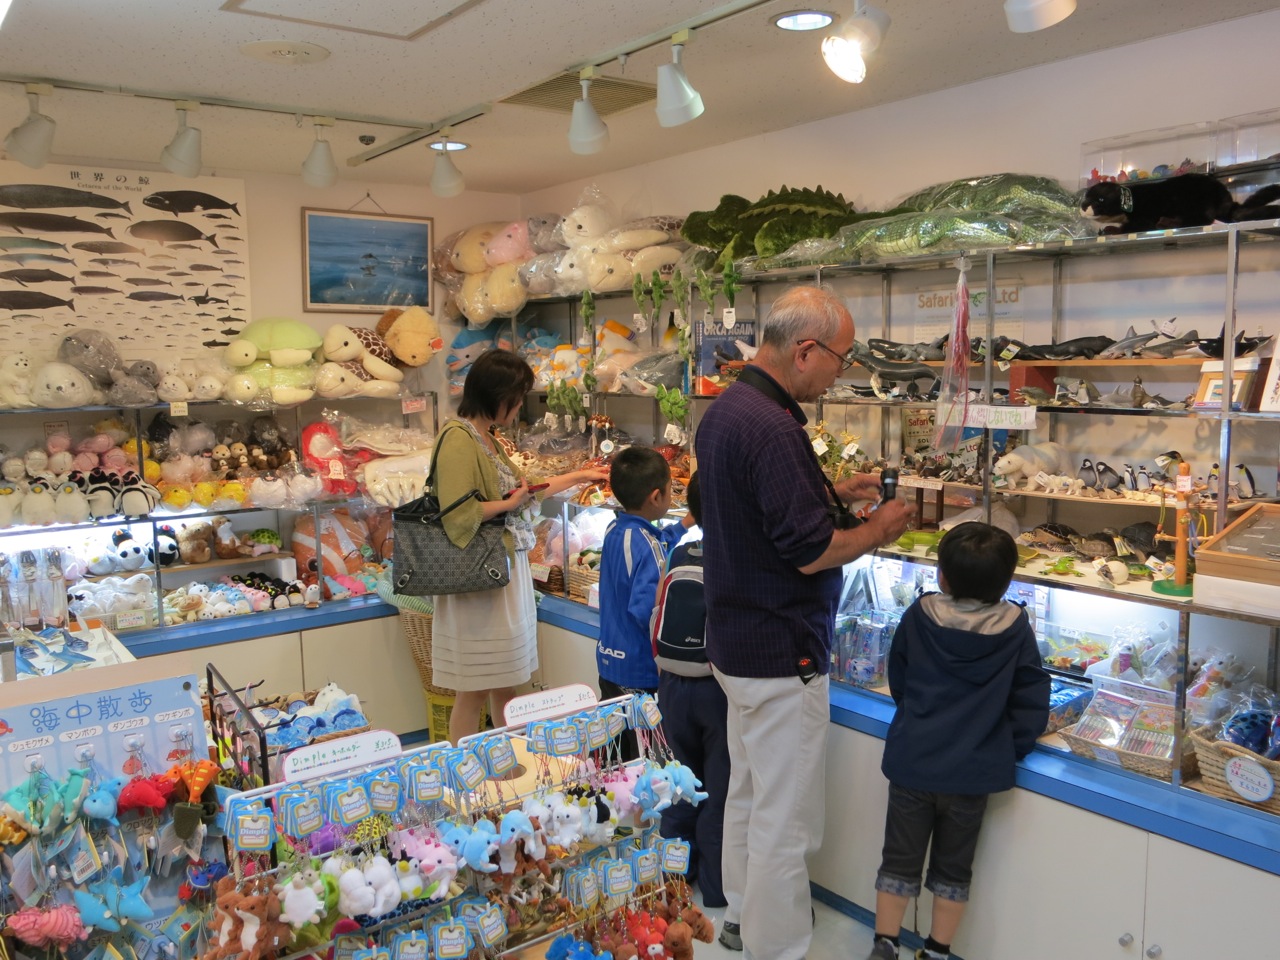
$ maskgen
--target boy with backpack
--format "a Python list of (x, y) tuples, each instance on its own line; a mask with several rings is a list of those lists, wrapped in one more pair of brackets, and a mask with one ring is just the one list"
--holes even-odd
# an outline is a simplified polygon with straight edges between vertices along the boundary
[[(726, 730), (727, 700), (709, 665), (705, 649), (705, 608), (702, 579), (702, 541), (676, 546), (663, 570), (651, 627), (654, 657), (659, 670), (658, 700), (663, 716), (663, 733), (676, 759), (692, 770), (709, 796), (700, 805), (674, 804), (662, 813), (661, 834), (667, 838), (680, 838), (692, 844), (689, 881), (699, 883), (705, 907), (716, 908), (728, 905), (723, 892), (721, 860), (724, 809), (729, 780), (730, 764)], [(688, 510), (695, 524), (702, 523), (698, 475), (695, 471), (687, 486)]]

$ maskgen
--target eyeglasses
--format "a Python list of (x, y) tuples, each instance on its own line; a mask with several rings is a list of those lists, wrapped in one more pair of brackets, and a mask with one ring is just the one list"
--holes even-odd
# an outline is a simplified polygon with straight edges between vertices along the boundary
[(796, 345), (802, 345), (806, 343), (811, 343), (815, 344), (834, 357), (840, 362), (840, 373), (848, 370), (856, 361), (853, 359), (838, 353), (821, 341), (813, 338), (807, 338), (795, 341)]

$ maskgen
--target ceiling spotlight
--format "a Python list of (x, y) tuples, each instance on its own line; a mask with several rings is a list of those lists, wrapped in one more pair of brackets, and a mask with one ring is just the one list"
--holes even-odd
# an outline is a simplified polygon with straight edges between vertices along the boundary
[(656, 111), (660, 125), (664, 127), (677, 126), (695, 119), (705, 111), (702, 96), (689, 84), (681, 59), (683, 46), (690, 38), (690, 31), (684, 30), (672, 36), (673, 63), (658, 66)]
[(582, 98), (574, 102), (568, 137), (571, 151), (584, 156), (602, 151), (609, 140), (609, 130), (599, 116), (589, 98), (589, 90), (591, 83), (591, 77), (589, 73), (593, 68), (585, 68), (581, 80)]
[(446, 139), (441, 141), (435, 141), (429, 144), (429, 148), (437, 152), (457, 152), (469, 149), (469, 144), (464, 142)]
[(4, 143), (4, 148), (10, 157), (31, 168), (40, 168), (47, 162), (51, 149), (56, 123), (53, 119), (39, 112), (39, 98), (41, 94), (50, 95), (54, 92), (52, 86), (45, 84), (25, 84), (30, 108), (28, 118), (8, 133)]
[(832, 14), (823, 11), (809, 10), (792, 10), (772, 17), (771, 22), (777, 27), (784, 30), (801, 32), (822, 29), (830, 25), (834, 19)]
[(160, 160), (162, 167), (182, 177), (198, 177), (202, 165), (201, 154), (201, 131), (197, 128), (187, 126), (187, 113), (199, 108), (198, 102), (181, 100), (173, 103), (179, 115), (178, 129), (174, 137), (162, 152)]
[(335, 117), (313, 117), (312, 121), (315, 129), (315, 141), (308, 156), (301, 167), (301, 176), (304, 183), (309, 186), (322, 188), (330, 186), (338, 179), (338, 168), (333, 156), (330, 143), (322, 137), (323, 127), (332, 127), (335, 123)]
[(1033, 32), (1055, 25), (1070, 16), (1076, 10), (1076, 0), (1005, 0), (1004, 9), (1009, 28), (1012, 32), (1021, 33)]
[(857, 0), (853, 16), (822, 42), (821, 51), (828, 68), (840, 78), (851, 83), (861, 83), (866, 75), (865, 56), (878, 48), (892, 20), (886, 12), (862, 0)]
[(449, 129), (441, 130), (441, 138), (430, 181), (430, 191), (439, 198), (450, 198), (460, 195), (465, 190), (465, 180), (451, 158), (448, 137)]

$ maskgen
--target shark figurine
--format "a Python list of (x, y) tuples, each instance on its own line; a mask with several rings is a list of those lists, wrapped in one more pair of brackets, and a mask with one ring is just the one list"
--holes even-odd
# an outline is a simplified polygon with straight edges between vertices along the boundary
[(1197, 330), (1191, 330), (1183, 336), (1155, 343), (1149, 343), (1140, 348), (1139, 352), (1142, 357), (1151, 357), (1170, 358), (1188, 350), (1200, 339)]
[(1155, 338), (1158, 334), (1154, 329), (1151, 333), (1138, 334), (1131, 324), (1124, 336), (1098, 354), (1098, 359), (1132, 359), (1139, 349)]

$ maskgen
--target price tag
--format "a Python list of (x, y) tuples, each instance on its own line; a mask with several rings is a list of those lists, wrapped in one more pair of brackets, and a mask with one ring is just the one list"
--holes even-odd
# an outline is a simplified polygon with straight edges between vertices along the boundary
[(1178, 493), (1189, 493), (1192, 489), (1192, 479), (1190, 475), (1180, 475), (1176, 476), (1175, 485), (1175, 491)]
[(1034, 476), (1034, 484), (1038, 487), (1047, 487), (1049, 484), (1049, 475), (1041, 470)]
[(1161, 322), (1158, 327), (1159, 335), (1172, 339), (1176, 339), (1176, 318), (1171, 318)]
[(401, 404), (402, 410), (402, 414), (410, 414), (424, 412), (426, 409), (426, 398), (422, 397), (408, 397), (403, 399)]
[(726, 307), (722, 314), (722, 319), (723, 325), (726, 330), (732, 329), (736, 323), (736, 309), (733, 307)]
[(564, 414), (563, 421), (565, 432), (572, 432), (573, 428), (574, 418), (571, 414)]
[(533, 579), (544, 584), (549, 579), (550, 571), (549, 565), (540, 563), (530, 563), (530, 570)]
[(188, 416), (188, 405), (187, 401), (172, 401), (170, 405), (169, 413), (171, 417), (184, 417)]
[(1267, 769), (1256, 761), (1249, 758), (1236, 756), (1226, 762), (1224, 769), (1224, 777), (1233, 790), (1247, 801), (1260, 803), (1271, 798), (1274, 792), (1274, 781)]
[(342, 462), (338, 460), (330, 460), (328, 467), (328, 478), (340, 480), (345, 479), (345, 471)]
[(841, 454), (842, 459), (849, 460), (856, 456), (860, 450), (858, 443), (856, 441), (852, 441), (845, 446), (842, 451)]
[(677, 424), (667, 424), (664, 433), (664, 439), (671, 444), (680, 445), (684, 439), (684, 432)]
[(829, 448), (827, 443), (820, 437), (814, 439), (812, 443), (813, 448), (816, 454), (821, 457), (827, 452)]
[(138, 610), (124, 611), (116, 614), (116, 628), (119, 630), (132, 629), (146, 626), (146, 611)]
[(642, 313), (638, 312), (634, 313), (632, 318), (637, 330), (642, 330), (644, 325), (646, 324), (646, 319)]
[(899, 488), (914, 488), (935, 491), (944, 489), (944, 481), (936, 478), (926, 478), (915, 476), (902, 476), (899, 480)]
[(43, 425), (46, 440), (54, 435), (63, 434), (69, 434), (69, 425), (67, 420), (59, 421), (46, 421)]
[(543, 422), (547, 429), (555, 429), (558, 423), (557, 415), (549, 411), (543, 415)]
[(677, 308), (673, 312), (673, 322), (677, 328), (682, 328), (686, 326), (687, 322), (681, 309)]

